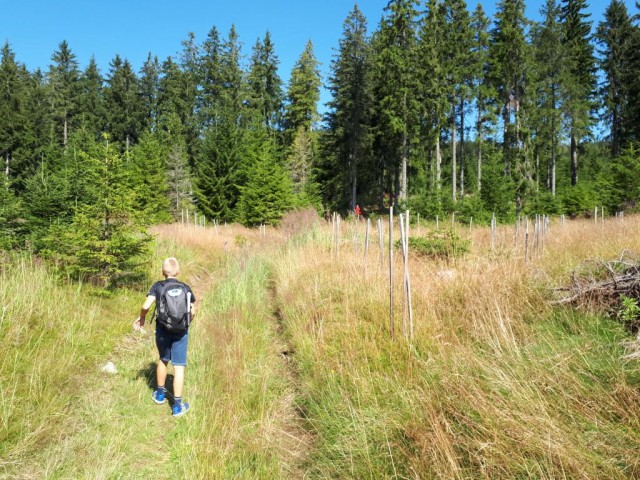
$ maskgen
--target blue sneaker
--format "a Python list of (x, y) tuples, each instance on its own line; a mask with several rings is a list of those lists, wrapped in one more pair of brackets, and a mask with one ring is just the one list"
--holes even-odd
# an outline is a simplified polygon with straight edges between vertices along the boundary
[(165, 403), (166, 399), (165, 398), (165, 394), (164, 390), (160, 391), (158, 390), (154, 390), (152, 394), (152, 399), (155, 403), (160, 405)]
[(184, 415), (189, 409), (190, 408), (188, 403), (184, 402), (180, 403), (182, 404), (174, 404), (172, 408), (172, 414), (174, 417), (178, 417)]

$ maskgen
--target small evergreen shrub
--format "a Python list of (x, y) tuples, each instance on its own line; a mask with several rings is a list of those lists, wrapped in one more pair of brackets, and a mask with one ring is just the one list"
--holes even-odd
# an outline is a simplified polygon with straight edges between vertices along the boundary
[[(470, 248), (470, 241), (460, 237), (453, 231), (445, 231), (443, 232), (433, 232), (426, 236), (414, 237), (409, 237), (409, 251), (415, 254), (426, 257), (435, 258), (458, 258), (469, 252)], [(394, 245), (399, 249), (402, 247), (399, 239)]]
[(241, 248), (247, 245), (247, 238), (243, 235), (239, 234), (237, 235), (236, 235), (234, 240), (236, 245), (237, 246)]

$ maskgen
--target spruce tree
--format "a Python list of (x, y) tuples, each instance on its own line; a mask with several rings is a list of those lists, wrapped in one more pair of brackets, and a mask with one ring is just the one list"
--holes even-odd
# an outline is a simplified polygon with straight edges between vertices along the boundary
[(76, 56), (71, 50), (67, 42), (62, 40), (58, 48), (53, 54), (51, 58), (54, 63), (49, 66), (48, 77), (50, 90), (49, 97), (51, 104), (51, 114), (55, 121), (56, 127), (59, 132), (61, 144), (65, 147), (67, 146), (70, 131), (74, 125), (74, 121), (78, 111), (78, 106), (77, 101), (79, 90), (80, 73)]
[(379, 132), (389, 149), (387, 161), (390, 173), (394, 173), (395, 195), (400, 202), (406, 202), (408, 197), (408, 173), (411, 144), (416, 138), (418, 127), (418, 91), (416, 65), (417, 65), (416, 48), (417, 0), (391, 0), (385, 9), (385, 16), (381, 22), (377, 36), (376, 73), (378, 87), (376, 92), (381, 124)]
[(372, 107), (371, 87), (371, 50), (367, 34), (367, 21), (356, 4), (343, 24), (343, 36), (340, 40), (338, 52), (332, 61), (328, 87), (332, 94), (332, 99), (328, 105), (327, 123), (331, 140), (331, 146), (334, 150), (338, 164), (333, 174), (341, 178), (342, 188), (341, 196), (348, 200), (349, 210), (352, 211), (359, 202), (358, 191), (366, 192), (371, 189), (373, 180), (370, 176), (372, 168), (367, 164), (370, 157), (371, 131), (370, 124), (370, 111)]
[(287, 137), (291, 142), (295, 134), (301, 126), (307, 131), (312, 131), (314, 123), (318, 120), (317, 104), (320, 94), (321, 78), (319, 70), (319, 64), (314, 54), (312, 41), (308, 40), (302, 53), (296, 62), (292, 70), (287, 92), (287, 102), (285, 110), (285, 125), (287, 132)]
[(591, 41), (591, 22), (587, 19), (591, 16), (586, 11), (587, 5), (585, 0), (563, 0), (561, 18), (563, 29), (563, 45), (566, 53), (562, 84), (563, 88), (563, 110), (569, 130), (570, 148), (571, 185), (575, 186), (578, 181), (578, 147), (581, 140), (589, 133), (589, 129), (593, 124), (592, 112), (594, 95), (596, 90), (595, 61)]
[[(175, 220), (180, 219), (184, 210), (191, 211), (195, 211), (193, 185), (194, 181), (191, 167), (189, 165), (186, 149), (183, 142), (179, 139), (165, 135), (161, 145), (165, 154), (165, 170), (167, 173), (169, 208), (171, 214)], [(173, 118), (177, 122), (177, 117)], [(210, 215), (209, 218), (215, 218)]]
[(287, 211), (291, 209), (294, 204), (291, 180), (288, 171), (275, 159), (275, 146), (273, 140), (259, 130), (255, 130), (251, 133), (256, 136), (251, 142), (258, 144), (258, 148), (253, 149), (254, 155), (251, 161), (252, 167), (248, 173), (247, 183), (241, 189), (242, 193), (238, 205), (238, 217), (245, 226), (256, 226), (261, 224), (276, 225)]
[(465, 0), (450, 0), (443, 3), (443, 13), (446, 21), (445, 36), (443, 44), (446, 61), (444, 65), (445, 83), (448, 87), (448, 94), (450, 117), (452, 160), (452, 201), (456, 202), (458, 197), (457, 186), (458, 179), (457, 174), (457, 132), (460, 132), (461, 145), (460, 152), (460, 194), (464, 195), (464, 119), (466, 108), (466, 103), (470, 96), (469, 87), (472, 75), (471, 66), (471, 52), (473, 40), (469, 14)]
[(107, 111), (107, 129), (111, 140), (121, 143), (126, 149), (131, 145), (135, 144), (143, 129), (143, 122), (138, 79), (128, 60), (124, 60), (117, 54), (110, 64), (110, 70), (107, 79), (108, 86), (105, 90), (105, 100)]
[(489, 105), (494, 94), (486, 77), (488, 67), (489, 31), (489, 20), (486, 16), (481, 4), (479, 2), (472, 15), (471, 26), (473, 34), (471, 65), (472, 77), (472, 88), (475, 99), (476, 120), (475, 124), (477, 157), (476, 162), (476, 191), (481, 192), (482, 182), (483, 144), (489, 129), (489, 125), (494, 121)]
[(199, 62), (200, 80), (202, 91), (198, 98), (199, 124), (203, 130), (218, 122), (218, 109), (222, 87), (221, 71), (222, 69), (221, 64), (222, 44), (219, 32), (215, 26), (210, 29), (207, 37), (203, 43), (201, 50)]
[[(23, 67), (16, 62), (14, 53), (6, 41), (1, 51), (0, 68), (0, 151), (3, 176), (6, 182), (11, 178), (22, 177), (25, 170), (23, 166), (14, 163), (15, 152), (24, 144), (26, 118), (24, 118), (26, 73)], [(0, 186), (6, 185), (4, 180)]]
[(174, 61), (172, 57), (168, 57), (162, 64), (158, 88), (157, 114), (158, 130), (171, 137), (179, 137), (182, 142), (186, 143), (186, 138), (183, 120), (185, 115), (185, 101), (181, 94), (181, 87), (183, 83), (181, 79), (182, 72), (178, 64)]
[(158, 223), (171, 221), (168, 176), (166, 164), (166, 154), (162, 145), (155, 134), (148, 132), (144, 132), (137, 145), (130, 150), (127, 166), (130, 172), (130, 184), (131, 194), (134, 198), (133, 202), (137, 210), (146, 218), (149, 223)]
[(180, 61), (181, 75), (178, 77), (180, 81), (180, 92), (181, 106), (178, 112), (182, 121), (184, 128), (185, 142), (190, 165), (194, 165), (199, 147), (199, 128), (197, 114), (197, 108), (198, 98), (201, 87), (201, 74), (199, 62), (200, 56), (200, 46), (196, 43), (194, 34), (190, 32), (187, 39), (182, 42), (182, 51), (180, 57)]
[(533, 33), (535, 68), (537, 105), (535, 119), (537, 135), (537, 155), (542, 155), (548, 159), (545, 172), (539, 171), (538, 175), (546, 179), (545, 186), (554, 197), (556, 193), (556, 168), (562, 123), (561, 112), (561, 99), (562, 77), (565, 55), (562, 43), (562, 31), (560, 23), (560, 9), (556, 0), (548, 0), (541, 11), (544, 18), (541, 24), (537, 25)]
[(598, 26), (596, 38), (600, 46), (600, 65), (605, 77), (600, 88), (600, 93), (604, 106), (603, 120), (610, 129), (611, 152), (614, 157), (618, 156), (628, 140), (628, 135), (625, 129), (627, 122), (626, 116), (628, 109), (629, 96), (624, 76), (628, 68), (629, 50), (630, 41), (633, 34), (633, 27), (625, 3), (620, 0), (612, 0), (605, 12), (605, 18)]
[(10, 187), (8, 179), (4, 176), (0, 176), (0, 252), (11, 250), (19, 245), (22, 241), (21, 235), (23, 232), (23, 222), (21, 222), (23, 216), (23, 212), (21, 202)]
[(249, 90), (249, 107), (256, 111), (261, 118), (264, 126), (271, 132), (275, 132), (279, 128), (282, 121), (282, 112), (284, 96), (281, 79), (278, 74), (279, 61), (269, 32), (267, 31), (262, 42), (258, 39), (254, 45), (247, 79)]
[(106, 111), (104, 99), (104, 80), (101, 75), (94, 57), (92, 57), (87, 67), (79, 80), (78, 115), (80, 119), (79, 122), (82, 127), (91, 130), (94, 134), (95, 140), (98, 140), (104, 131), (105, 125)]
[(496, 107), (502, 113), (503, 133), (502, 138), (505, 174), (511, 176), (519, 157), (518, 150), (520, 143), (521, 114), (520, 109), (524, 100), (526, 79), (526, 66), (528, 62), (529, 49), (525, 37), (525, 29), (524, 4), (523, 0), (502, 0), (497, 7), (495, 25), (491, 32), (491, 39), (489, 51), (489, 79), (497, 94)]
[(240, 65), (241, 57), (241, 47), (235, 27), (231, 27), (227, 40), (216, 51), (216, 62), (220, 69), (216, 72), (211, 71), (209, 75), (215, 75), (208, 88), (216, 88), (210, 93), (215, 93), (215, 97), (208, 97), (213, 106), (211, 123), (203, 134), (202, 144), (196, 166), (196, 187), (194, 191), (199, 209), (209, 217), (224, 221), (233, 221), (234, 211), (240, 195), (240, 188), (245, 182), (247, 170), (245, 155), (244, 136), (248, 119), (246, 113), (245, 103), (247, 99), (247, 90), (244, 75)]
[(436, 0), (428, 0), (427, 5), (427, 11), (420, 23), (418, 47), (421, 115), (421, 137), (430, 156), (431, 190), (438, 203), (440, 198), (442, 185), (442, 158), (441, 141), (442, 131), (446, 122), (449, 103), (447, 85), (445, 80), (446, 76), (447, 60), (445, 52), (446, 27), (444, 11), (441, 4)]
[(53, 225), (47, 240), (49, 253), (75, 278), (85, 278), (103, 288), (111, 288), (139, 279), (145, 275), (149, 251), (150, 236), (146, 233), (143, 215), (136, 210), (135, 196), (131, 194), (129, 174), (122, 156), (106, 140), (99, 149), (99, 154), (78, 152), (85, 168), (85, 174), (89, 179), (91, 203), (82, 204), (75, 207), (72, 222), (68, 225)]
[(23, 109), (24, 113), (24, 136), (20, 146), (15, 152), (15, 158), (13, 162), (16, 176), (14, 187), (17, 192), (23, 192), (28, 178), (36, 172), (42, 162), (49, 158), (56, 158), (59, 154), (58, 141), (55, 137), (53, 121), (49, 115), (50, 109), (47, 86), (45, 76), (38, 68), (35, 72), (28, 76), (24, 92), (25, 100)]
[(637, 81), (640, 76), (640, 27), (638, 24), (639, 15), (635, 15), (632, 27), (625, 50), (626, 50), (625, 59), (626, 57), (625, 66), (622, 73), (622, 80), (623, 90), (628, 94), (628, 101), (625, 110), (622, 128), (625, 133), (625, 137), (630, 141), (640, 141), (640, 82)]
[(158, 128), (158, 108), (160, 84), (160, 65), (157, 56), (152, 56), (150, 52), (142, 67), (140, 73), (140, 86), (141, 108), (141, 115), (143, 119), (145, 127), (153, 132), (157, 132)]
[(301, 126), (295, 136), (293, 144), (290, 146), (287, 161), (287, 166), (291, 175), (293, 191), (295, 195), (301, 195), (306, 189), (307, 185), (310, 180), (314, 151), (313, 138), (311, 132), (308, 132)]

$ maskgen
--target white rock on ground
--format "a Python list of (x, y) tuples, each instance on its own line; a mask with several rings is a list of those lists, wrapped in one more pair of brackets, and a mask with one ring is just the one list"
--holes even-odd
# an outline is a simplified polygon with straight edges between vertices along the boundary
[(104, 373), (113, 374), (117, 374), (118, 372), (117, 368), (113, 362), (109, 361), (100, 370)]

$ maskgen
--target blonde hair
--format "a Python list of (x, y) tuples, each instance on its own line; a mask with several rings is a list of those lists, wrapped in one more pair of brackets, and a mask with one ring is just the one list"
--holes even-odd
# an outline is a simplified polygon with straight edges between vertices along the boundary
[(171, 257), (164, 260), (162, 266), (162, 272), (164, 276), (171, 277), (175, 276), (180, 272), (180, 268), (178, 260), (173, 257)]

